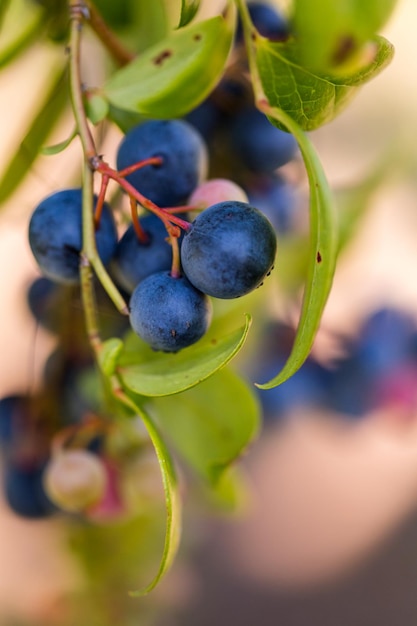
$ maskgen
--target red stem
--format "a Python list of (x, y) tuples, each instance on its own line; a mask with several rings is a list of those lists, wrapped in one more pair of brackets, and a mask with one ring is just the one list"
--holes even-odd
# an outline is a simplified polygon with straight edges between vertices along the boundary
[(118, 175), (123, 178), (147, 165), (162, 165), (163, 161), (162, 157), (150, 157), (121, 170), (118, 171)]
[(172, 277), (177, 278), (181, 277), (181, 272), (180, 255), (179, 248), (178, 237), (173, 234), (170, 235), (172, 250), (172, 262), (171, 273)]
[(109, 167), (103, 160), (94, 164), (96, 170), (105, 175), (114, 180), (127, 192), (129, 196), (135, 198), (143, 207), (156, 214), (163, 222), (169, 233), (171, 224), (175, 224), (187, 232), (191, 227), (190, 223), (166, 212), (140, 193), (126, 180), (115, 170)]
[(147, 243), (149, 238), (147, 234), (140, 223), (137, 212), (137, 203), (136, 199), (130, 196), (130, 202), (132, 222), (134, 229), (138, 239), (142, 243)]
[(101, 186), (96, 206), (94, 216), (94, 220), (95, 230), (99, 227), (100, 222), (103, 208), (105, 199), (105, 195), (107, 190), (109, 179), (108, 175), (103, 174), (101, 181)]

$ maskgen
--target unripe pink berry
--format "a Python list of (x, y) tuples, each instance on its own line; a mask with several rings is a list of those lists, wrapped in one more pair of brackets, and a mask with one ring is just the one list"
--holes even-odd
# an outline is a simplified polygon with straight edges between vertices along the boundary
[(45, 470), (44, 477), (44, 485), (48, 496), (58, 507), (64, 510), (74, 512), (80, 512), (97, 503), (103, 496), (106, 486), (106, 473), (102, 461), (94, 454), (84, 449), (62, 450), (52, 458)]
[(199, 185), (190, 196), (188, 203), (191, 206), (201, 206), (203, 209), (214, 204), (225, 201), (232, 201), (249, 202), (245, 192), (242, 188), (232, 181), (227, 179), (218, 178), (206, 181)]

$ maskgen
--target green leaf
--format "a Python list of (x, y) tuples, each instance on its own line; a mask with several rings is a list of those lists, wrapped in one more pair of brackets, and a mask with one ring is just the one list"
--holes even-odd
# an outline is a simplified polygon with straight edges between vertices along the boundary
[(42, 147), (54, 124), (68, 102), (67, 79), (67, 73), (65, 69), (60, 68), (54, 75), (51, 85), (37, 111), (19, 147), (9, 163), (0, 181), (0, 205), (7, 199), (22, 181), (40, 152)]
[(195, 16), (199, 8), (200, 4), (200, 0), (182, 0), (181, 7), (181, 13), (179, 25), (179, 28), (186, 26)]
[(312, 130), (335, 118), (356, 93), (358, 88), (375, 76), (391, 61), (393, 54), (393, 46), (383, 37), (375, 37), (372, 42), (371, 58), (355, 73), (347, 76), (314, 73), (301, 65), (298, 56), (298, 50), (294, 41), (285, 44), (270, 42), (262, 37), (256, 37), (252, 43), (254, 54), (254, 59), (262, 86), (270, 105), (283, 110), (304, 130)]
[(87, 98), (85, 98), (85, 108), (87, 115), (88, 119), (95, 125), (99, 123), (104, 120), (107, 116), (109, 112), (109, 104), (104, 98), (99, 95), (95, 94), (89, 94)]
[(209, 505), (229, 515), (232, 513), (240, 513), (244, 508), (247, 501), (250, 488), (247, 482), (246, 477), (242, 471), (241, 465), (232, 465), (222, 473), (215, 485), (207, 485), (204, 494)]
[(240, 456), (259, 431), (259, 408), (257, 400), (253, 392), (242, 379), (227, 368), (225, 368), (199, 385), (173, 398), (167, 397), (153, 399), (152, 409), (163, 432), (168, 435), (174, 446), (187, 463), (211, 484), (216, 484), (227, 467)]
[(149, 118), (143, 116), (137, 113), (131, 111), (127, 111), (114, 106), (113, 107), (110, 103), (109, 107), (108, 118), (116, 124), (120, 129), (123, 133), (127, 133), (130, 129), (142, 123)]
[(30, 19), (23, 21), (23, 27), (7, 45), (0, 48), (0, 69), (9, 64), (22, 53), (43, 34), (45, 29), (44, 18), (44, 13), (39, 11), (31, 15)]
[[(133, 13), (130, 22), (130, 28), (128, 40), (131, 42), (134, 49), (141, 53), (165, 38), (168, 34), (170, 26), (170, 22), (168, 14), (169, 10), (168, 3), (164, 0), (152, 0), (152, 3), (147, 0), (130, 0), (130, 9)], [(115, 0), (112, 0), (113, 5)]]
[(3, 26), (3, 21), (5, 17), (7, 11), (9, 7), (11, 0), (2, 0), (2, 2), (0, 4), (0, 30)]
[(124, 405), (129, 406), (135, 414), (141, 417), (154, 447), (158, 460), (161, 473), (164, 491), (167, 518), (166, 519), (166, 527), (164, 547), (162, 556), (159, 568), (155, 576), (149, 584), (144, 588), (137, 591), (129, 592), (133, 596), (143, 596), (150, 592), (160, 581), (167, 572), (172, 564), (178, 549), (181, 531), (181, 520), (182, 514), (178, 483), (174, 465), (171, 455), (153, 420), (148, 413), (141, 408), (130, 398), (125, 397), (122, 401)]
[(354, 66), (360, 59), (363, 47), (382, 27), (389, 17), (398, 0), (345, 0), (338, 2), (331, 0), (320, 0), (320, 10), (317, 10), (317, 3), (307, 0), (295, 0), (293, 4), (292, 26), (297, 42), (300, 61), (308, 68), (324, 72), (333, 72), (339, 68)]
[(171, 118), (180, 117), (196, 106), (207, 96), (217, 83), (222, 73), (232, 42), (233, 29), (231, 23), (233, 10), (231, 6), (226, 18), (219, 16), (192, 25), (174, 32), (171, 36), (147, 50), (131, 63), (118, 71), (104, 85), (102, 93), (113, 106), (157, 118)]
[(62, 152), (71, 144), (73, 140), (77, 135), (77, 130), (75, 127), (71, 134), (63, 141), (53, 145), (43, 147), (40, 151), (41, 155), (50, 156), (55, 155)]
[(308, 137), (288, 115), (279, 109), (269, 107), (265, 105), (262, 109), (272, 120), (285, 127), (294, 135), (297, 140), (306, 166), (310, 189), (310, 240), (307, 275), (301, 312), (293, 347), (290, 356), (280, 373), (269, 382), (256, 385), (264, 389), (272, 388), (282, 383), (295, 373), (301, 366), (307, 357), (312, 346), (331, 287), (336, 261), (337, 239), (337, 225), (330, 192), (327, 181), (320, 162)]
[(115, 373), (117, 365), (118, 360), (123, 349), (123, 343), (121, 339), (117, 338), (111, 338), (102, 343), (102, 346), (98, 356), (99, 360), (99, 364), (100, 368), (105, 375), (109, 377)]
[(146, 396), (162, 396), (175, 394), (190, 388), (206, 379), (229, 362), (241, 349), (246, 339), (251, 321), (250, 316), (246, 316), (246, 324), (224, 337), (219, 338), (211, 333), (194, 345), (182, 350), (175, 354), (170, 354), (153, 351), (137, 338), (138, 349), (131, 350), (128, 342), (124, 352), (119, 361), (118, 371), (122, 384), (135, 393)]

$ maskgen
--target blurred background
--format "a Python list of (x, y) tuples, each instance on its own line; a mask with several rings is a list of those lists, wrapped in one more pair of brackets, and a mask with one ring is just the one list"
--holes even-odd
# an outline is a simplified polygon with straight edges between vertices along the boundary
[[(417, 282), (413, 279), (417, 258), (417, 159), (415, 145), (417, 85), (413, 78), (413, 61), (417, 53), (415, 31), (417, 8), (414, 0), (400, 0), (384, 33), (397, 49), (392, 64), (370, 84), (366, 85), (338, 119), (311, 134), (332, 187), (342, 223), (348, 223), (349, 237), (341, 252), (332, 291), (311, 357), (312, 374), (308, 368), (279, 397), (269, 392), (261, 397), (265, 418), (263, 432), (242, 461), (245, 489), (244, 502), (236, 514), (220, 515), (187, 503), (183, 547), (170, 575), (149, 600), (125, 599), (134, 617), (122, 622), (116, 608), (113, 623), (143, 623), (159, 626), (264, 625), (306, 626), (312, 624), (347, 626), (414, 626), (417, 618)], [(0, 396), (37, 389), (44, 362), (56, 343), (53, 335), (33, 321), (26, 303), (27, 288), (38, 275), (27, 241), (28, 216), (41, 198), (61, 186), (77, 184), (80, 150), (75, 141), (63, 154), (38, 159), (21, 186), (6, 203), (0, 215), (1, 326)], [(0, 492), (0, 625), (67, 624), (68, 606), (85, 584), (85, 574), (67, 546), (65, 521), (59, 520), (25, 521), (11, 511)], [(52, 66), (61, 64), (63, 51), (34, 48), (0, 73), (0, 132), (4, 157), (0, 165), (0, 176), (20, 140), (34, 104), (31, 94), (48, 88)], [(272, 325), (280, 338), (297, 317), (284, 288), (276, 296)], [(73, 130), (70, 114), (48, 139), (48, 145), (63, 139)], [(259, 382), (261, 355), (255, 348), (250, 366), (241, 367)], [(299, 163), (284, 171), (289, 180), (302, 179)], [(121, 134), (106, 136), (105, 147), (109, 154)], [(86, 624), (107, 623), (87, 612)]]

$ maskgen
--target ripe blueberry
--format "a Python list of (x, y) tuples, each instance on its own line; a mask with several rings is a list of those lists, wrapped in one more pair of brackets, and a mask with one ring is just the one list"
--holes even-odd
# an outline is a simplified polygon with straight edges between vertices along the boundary
[[(35, 209), (32, 215), (29, 226), (29, 243), (35, 258), (43, 273), (50, 279), (60, 283), (75, 284), (79, 282), (79, 274), (80, 254), (82, 247), (82, 194), (81, 189), (66, 189), (52, 194), (44, 199)], [(117, 244), (117, 233), (112, 213), (110, 207), (105, 202), (99, 226), (96, 232), (96, 242), (99, 255), (104, 264), (108, 263), (113, 255)]]
[(234, 119), (231, 128), (231, 143), (234, 150), (246, 167), (251, 171), (269, 173), (282, 166), (294, 158), (297, 152), (297, 144), (293, 135), (279, 129), (270, 123), (267, 117), (256, 108), (250, 107), (239, 112)]
[(205, 178), (207, 171), (207, 150), (203, 139), (195, 128), (185, 121), (181, 120), (151, 120), (133, 128), (126, 134), (119, 147), (117, 157), (117, 166), (119, 170), (151, 157), (161, 157), (163, 162), (159, 165), (147, 166), (125, 177), (139, 192), (159, 206), (174, 206), (184, 203), (197, 185)]
[(207, 296), (199, 291), (183, 276), (174, 279), (169, 272), (160, 272), (147, 277), (137, 286), (132, 295), (130, 302), (130, 320), (133, 330), (147, 343), (154, 349), (169, 352), (174, 352), (191, 345), (200, 339), (208, 329), (211, 319), (211, 303)]
[(140, 220), (146, 240), (141, 242), (132, 225), (128, 228), (118, 243), (111, 266), (112, 272), (117, 282), (126, 290), (131, 293), (138, 283), (151, 274), (161, 271), (170, 270), (172, 263), (172, 248), (168, 240), (168, 233), (162, 221), (156, 215), (148, 214)]
[(185, 234), (181, 248), (181, 260), (184, 273), (195, 287), (206, 294), (219, 298), (233, 298), (245, 295), (260, 285), (264, 278), (272, 269), (276, 251), (276, 236), (272, 226), (266, 217), (255, 208), (245, 203), (233, 201), (228, 201), (213, 205), (201, 213), (194, 221), (190, 230)]

